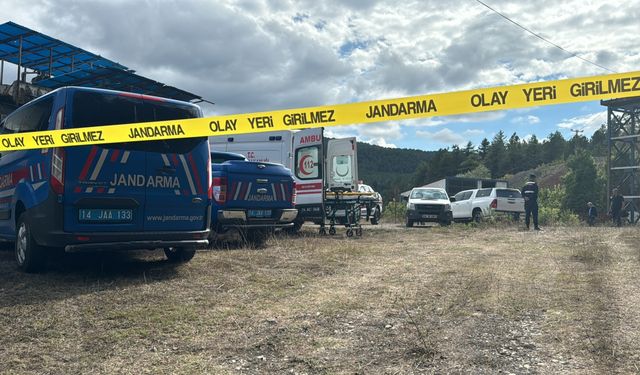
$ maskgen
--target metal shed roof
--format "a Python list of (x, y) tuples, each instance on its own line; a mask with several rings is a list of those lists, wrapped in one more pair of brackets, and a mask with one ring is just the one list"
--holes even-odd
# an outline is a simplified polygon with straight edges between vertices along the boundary
[(110, 67), (98, 68), (93, 68), (76, 70), (70, 73), (58, 76), (35, 81), (32, 83), (36, 85), (53, 89), (66, 86), (76, 86), (102, 88), (125, 91), (170, 98), (185, 101), (189, 101), (201, 99), (200, 97), (188, 92), (153, 80), (136, 74), (130, 71), (126, 71)]
[(8, 22), (0, 25), (0, 60), (4, 60), (14, 64), (23, 66), (36, 71), (56, 76), (65, 74), (81, 68), (102, 67), (112, 67), (128, 71), (127, 67), (87, 51), (12, 22)]
[(200, 96), (178, 89), (139, 75), (125, 66), (118, 63), (12, 22), (7, 22), (0, 25), (0, 60), (31, 69), (39, 74), (31, 82), (36, 85), (53, 89), (65, 86), (73, 86), (96, 87), (134, 92), (166, 97), (185, 101), (202, 100)]

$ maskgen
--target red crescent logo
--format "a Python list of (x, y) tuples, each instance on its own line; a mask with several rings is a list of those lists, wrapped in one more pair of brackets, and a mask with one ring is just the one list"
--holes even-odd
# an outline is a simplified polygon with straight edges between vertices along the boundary
[(310, 159), (311, 155), (304, 155), (299, 161), (299, 165), (298, 167), (302, 175), (309, 175), (313, 173), (311, 172), (306, 170), (305, 166), (305, 162), (309, 157)]

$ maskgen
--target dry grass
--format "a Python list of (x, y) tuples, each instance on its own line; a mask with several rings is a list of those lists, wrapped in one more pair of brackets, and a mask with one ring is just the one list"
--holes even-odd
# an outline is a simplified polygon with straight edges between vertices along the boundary
[(10, 374), (175, 374), (296, 373), (300, 374), (443, 373), (566, 373), (589, 374), (638, 372), (640, 357), (640, 238), (636, 228), (552, 228), (540, 233), (518, 231), (516, 227), (496, 228), (405, 228), (388, 224), (375, 228), (366, 227), (363, 238), (347, 239), (342, 231), (335, 237), (318, 237), (310, 227), (299, 237), (270, 239), (268, 249), (236, 249), (200, 252), (192, 262), (177, 267), (165, 262), (161, 254), (151, 253), (69, 256), (53, 261), (48, 273), (28, 276), (15, 271), (11, 252), (0, 251), (0, 372)]

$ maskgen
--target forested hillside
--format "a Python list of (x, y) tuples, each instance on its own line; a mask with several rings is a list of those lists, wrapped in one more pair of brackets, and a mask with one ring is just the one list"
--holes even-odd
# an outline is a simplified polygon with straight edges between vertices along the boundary
[(406, 149), (386, 148), (365, 143), (358, 143), (358, 166), (359, 178), (382, 194), (386, 201), (391, 200), (393, 196), (397, 197), (400, 193), (413, 187), (414, 175), (418, 167), (422, 163), (427, 163), (435, 152), (430, 152), (412, 149)]
[[(469, 142), (464, 148), (453, 146), (435, 151), (428, 152), (417, 150), (385, 148), (362, 143), (358, 143), (358, 153), (359, 175), (362, 180), (383, 194), (384, 198), (388, 201), (414, 186), (424, 185), (447, 176), (460, 176), (483, 178), (503, 178), (510, 179), (520, 173), (518, 180), (522, 179), (522, 171), (540, 170), (543, 179), (546, 170), (573, 172), (572, 168), (545, 168), (544, 165), (555, 165), (567, 163), (575, 167), (584, 165), (596, 167), (593, 158), (602, 159), (607, 153), (606, 129), (604, 126), (588, 138), (579, 134), (567, 140), (559, 131), (549, 134), (543, 141), (534, 136), (524, 139), (515, 133), (508, 137), (500, 130), (491, 140), (485, 138), (478, 146)], [(565, 172), (561, 176), (549, 175), (548, 182), (553, 185), (561, 183)], [(598, 199), (602, 200), (603, 191), (593, 192), (598, 195)], [(580, 158), (580, 162), (569, 163), (576, 158)]]

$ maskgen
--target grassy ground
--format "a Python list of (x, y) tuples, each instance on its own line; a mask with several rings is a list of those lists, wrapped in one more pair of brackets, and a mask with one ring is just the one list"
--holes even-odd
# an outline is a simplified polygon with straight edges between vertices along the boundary
[(313, 227), (305, 228), (301, 236), (271, 238), (266, 249), (236, 249), (199, 252), (191, 263), (175, 266), (167, 263), (161, 253), (74, 255), (53, 261), (45, 275), (27, 275), (16, 272), (10, 251), (0, 251), (0, 371), (4, 374), (171, 374), (182, 373), (237, 374), (279, 373), (318, 374), (493, 373), (591, 374), (640, 372), (640, 234), (637, 228), (548, 228), (543, 233), (524, 232), (515, 227), (469, 228), (461, 224), (446, 228), (411, 228), (389, 224), (366, 228), (362, 238), (347, 239), (341, 229), (336, 236), (319, 237)]

